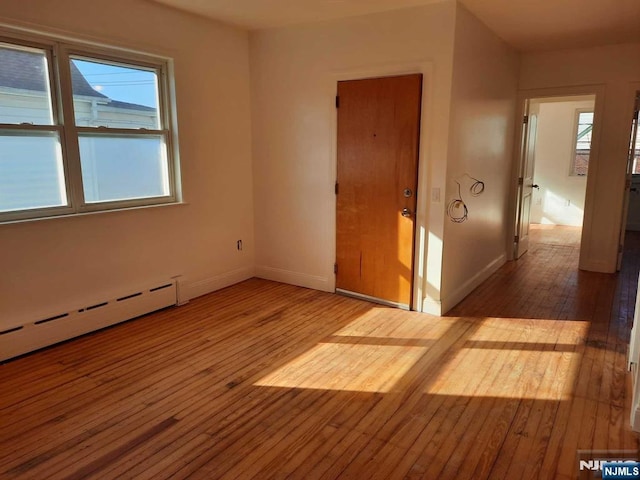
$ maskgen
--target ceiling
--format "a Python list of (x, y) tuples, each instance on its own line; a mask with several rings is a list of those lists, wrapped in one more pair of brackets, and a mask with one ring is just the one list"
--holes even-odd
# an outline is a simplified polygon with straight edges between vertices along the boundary
[[(459, 0), (464, 5), (497, 34), (517, 49), (523, 51), (549, 50), (622, 43), (640, 42), (640, 0)], [(262, 29), (381, 12), (450, 0), (226, 0), (153, 0), (173, 7), (249, 29)]]

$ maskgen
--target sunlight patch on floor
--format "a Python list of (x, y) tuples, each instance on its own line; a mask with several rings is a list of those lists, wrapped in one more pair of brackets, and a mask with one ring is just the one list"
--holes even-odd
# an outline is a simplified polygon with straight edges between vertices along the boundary
[[(426, 373), (431, 379), (420, 387), (425, 394), (465, 397), (524, 398), (547, 400), (565, 400), (570, 398), (582, 355), (580, 348), (589, 330), (589, 323), (547, 320), (485, 318), (481, 319), (457, 318), (430, 318), (419, 315), (409, 316), (400, 310), (375, 307), (348, 325), (289, 362), (260, 379), (253, 385), (265, 387), (388, 393), (403, 390), (411, 384), (414, 377), (423, 378)], [(425, 361), (425, 355), (432, 355), (434, 347), (438, 357), (433, 363)], [(429, 371), (415, 372), (416, 365), (427, 366)], [(440, 342), (447, 342), (447, 346), (438, 348)]]
[(425, 354), (426, 348), (422, 347), (321, 343), (302, 355), (256, 382), (255, 386), (369, 392), (388, 392), (412, 367)]
[[(423, 314), (387, 307), (372, 307), (369, 311), (336, 332), (332, 336), (386, 338), (387, 337), (413, 339), (419, 337), (420, 340), (436, 340), (446, 331), (460, 319), (449, 317), (435, 318)], [(418, 330), (420, 335), (415, 335)]]
[(589, 322), (554, 320), (485, 318), (481, 328), (471, 334), (449, 362), (441, 368), (435, 381), (430, 384), (424, 393), (440, 395), (551, 400), (567, 400), (571, 398), (582, 357), (582, 346), (590, 328)]
[[(440, 376), (424, 393), (438, 395), (528, 399), (551, 400), (567, 400), (571, 398), (572, 389), (579, 367), (581, 354), (573, 352), (508, 350), (502, 349), (482, 349), (487, 357), (473, 361), (473, 353), (466, 349), (461, 349), (455, 357), (449, 367), (440, 372)], [(475, 364), (475, 368), (468, 364)]]

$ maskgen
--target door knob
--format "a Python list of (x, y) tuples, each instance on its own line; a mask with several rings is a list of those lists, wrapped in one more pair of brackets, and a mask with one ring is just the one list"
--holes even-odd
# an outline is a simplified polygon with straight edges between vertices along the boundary
[(413, 214), (412, 213), (409, 209), (405, 207), (405, 208), (402, 209), (401, 214), (402, 216), (407, 218), (412, 217)]
[(538, 189), (538, 191), (540, 187), (538, 187), (540, 186), (536, 184), (532, 184), (532, 188)]

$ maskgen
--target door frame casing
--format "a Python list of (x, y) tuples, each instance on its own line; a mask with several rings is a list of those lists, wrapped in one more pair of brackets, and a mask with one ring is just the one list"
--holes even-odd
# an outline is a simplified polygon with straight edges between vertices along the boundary
[[(620, 232), (620, 236), (618, 256), (616, 266), (618, 272), (621, 268), (621, 266), (623, 259), (623, 249), (628, 221), (628, 210), (630, 197), (630, 193), (633, 165), (633, 159), (628, 159), (627, 169), (628, 168), (626, 181), (630, 183), (625, 183), (625, 187), (622, 210)], [(629, 119), (635, 112), (635, 108), (638, 101), (638, 95), (640, 92), (640, 82), (630, 82), (627, 93), (628, 97), (628, 102), (632, 103), (632, 108), (628, 109), (630, 114)], [(639, 150), (640, 146), (637, 142), (635, 145), (635, 150)], [(633, 134), (633, 128), (631, 125), (630, 134)], [(640, 124), (636, 127), (640, 130)], [(630, 169), (632, 173), (628, 173)]]
[(582, 270), (588, 263), (587, 253), (593, 227), (593, 218), (592, 213), (594, 208), (596, 180), (600, 163), (600, 140), (602, 128), (604, 110), (605, 84), (593, 84), (591, 85), (569, 86), (522, 90), (518, 90), (515, 121), (517, 122), (513, 154), (510, 199), (508, 234), (506, 241), (508, 260), (515, 260), (514, 236), (517, 227), (518, 203), (517, 198), (519, 194), (518, 187), (518, 181), (522, 159), (521, 152), (524, 129), (520, 127), (525, 114), (526, 102), (536, 98), (595, 95), (594, 118), (594, 123), (585, 197), (585, 203), (581, 241), (579, 266)]
[[(422, 312), (425, 287), (427, 257), (428, 217), (427, 173), (429, 160), (428, 156), (429, 134), (431, 122), (433, 105), (432, 97), (433, 87), (433, 65), (431, 61), (421, 61), (392, 63), (331, 72), (331, 77), (333, 92), (337, 96), (337, 85), (339, 81), (345, 81), (415, 74), (422, 74), (422, 88), (420, 122), (420, 130), (418, 150), (418, 176), (416, 198), (416, 207), (414, 227), (414, 258), (412, 271), (413, 277), (413, 286), (411, 310)], [(337, 125), (338, 113), (337, 108), (332, 117), (332, 124), (330, 128), (332, 137), (331, 166), (331, 178), (337, 179)], [(336, 230), (337, 212), (337, 200), (334, 194), (331, 203), (331, 215), (332, 221), (330, 226), (333, 240), (331, 258), (336, 258), (337, 246), (337, 234)], [(336, 284), (335, 274), (331, 280), (330, 289), (335, 292)]]
[[(628, 221), (630, 195), (630, 191), (633, 177), (633, 166), (635, 153), (639, 147), (637, 141), (638, 123), (638, 110), (640, 110), (639, 99), (637, 95), (634, 104), (634, 113), (631, 125), (630, 145), (627, 159), (627, 163), (623, 204), (622, 209), (618, 256), (616, 267), (617, 272), (621, 270), (623, 255), (623, 248), (625, 240)], [(637, 94), (640, 94), (640, 90)]]

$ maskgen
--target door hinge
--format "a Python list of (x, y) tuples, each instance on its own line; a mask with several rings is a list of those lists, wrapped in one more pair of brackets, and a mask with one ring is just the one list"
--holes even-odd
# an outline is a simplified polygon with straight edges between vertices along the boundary
[(336, 108), (339, 108), (340, 104), (340, 97), (336, 95), (335, 100), (335, 104)]
[(334, 274), (337, 274), (338, 272), (338, 264), (336, 263), (334, 263)]
[(618, 248), (618, 253), (621, 254), (623, 253), (623, 246), (621, 243)]
[(523, 118), (523, 124), (528, 124), (529, 120), (529, 116), (528, 115), (524, 115)]
[(514, 241), (515, 243), (519, 243), (520, 237), (517, 235), (514, 236)]
[(524, 182), (524, 178), (522, 177), (521, 176), (518, 180), (518, 185), (521, 186), (522, 186)]
[(338, 195), (339, 191), (339, 185), (337, 181), (335, 184), (334, 190), (336, 195)]

